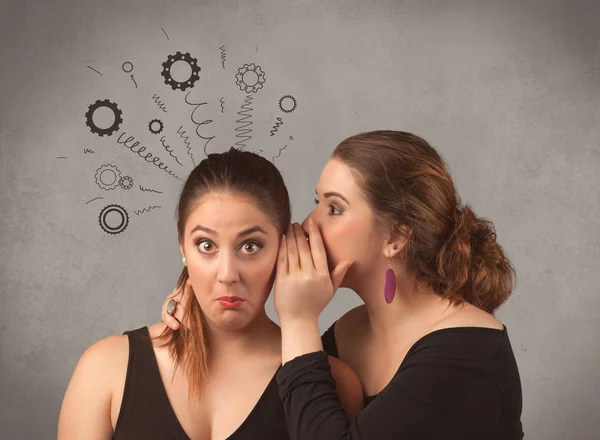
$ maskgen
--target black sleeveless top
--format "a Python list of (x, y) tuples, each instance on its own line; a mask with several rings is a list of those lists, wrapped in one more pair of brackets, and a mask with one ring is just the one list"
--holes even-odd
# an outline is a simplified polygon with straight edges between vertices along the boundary
[[(129, 340), (129, 357), (124, 392), (119, 416), (115, 427), (114, 440), (190, 440), (178, 421), (169, 401), (160, 374), (147, 326), (136, 330), (125, 332)], [(239, 427), (227, 440), (290, 440), (276, 381), (274, 376), (246, 420)]]

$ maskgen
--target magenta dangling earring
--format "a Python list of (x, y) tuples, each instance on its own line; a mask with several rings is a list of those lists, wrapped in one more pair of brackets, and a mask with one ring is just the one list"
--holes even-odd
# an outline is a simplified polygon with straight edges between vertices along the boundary
[[(396, 276), (394, 271), (391, 266), (391, 257), (388, 261), (388, 268), (385, 273), (384, 284), (384, 295), (386, 303), (389, 304), (393, 301), (396, 291)], [(394, 245), (394, 250), (396, 250), (398, 246)]]

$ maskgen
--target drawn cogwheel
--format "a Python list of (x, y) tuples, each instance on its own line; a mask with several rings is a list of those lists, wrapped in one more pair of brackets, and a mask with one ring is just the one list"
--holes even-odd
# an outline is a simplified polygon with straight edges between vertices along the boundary
[(113, 165), (108, 164), (104, 164), (96, 171), (95, 178), (97, 185), (102, 189), (107, 191), (115, 189), (120, 184), (121, 174), (117, 167)]
[[(103, 100), (98, 100), (93, 104), (88, 107), (88, 110), (85, 115), (86, 120), (86, 124), (92, 132), (100, 136), (111, 135), (118, 130), (123, 121), (122, 116), (122, 111), (118, 108), (117, 104), (107, 99)], [(95, 111), (101, 107), (105, 107), (111, 110), (114, 115), (114, 122), (109, 128), (101, 128), (96, 125), (93, 120), (93, 115)]]
[(295, 98), (293, 96), (289, 95), (284, 95), (279, 101), (279, 107), (282, 112), (287, 113), (291, 113), (295, 110), (297, 106), (297, 102)]
[[(164, 124), (160, 120), (156, 119), (154, 119), (149, 123), (148, 127), (150, 132), (154, 134), (158, 134), (162, 132), (164, 128)], [(155, 123), (156, 125), (157, 123), (158, 127), (159, 128), (153, 128), (153, 126), (156, 127)]]
[(133, 186), (133, 179), (129, 176), (125, 176), (119, 179), (119, 185), (122, 189), (127, 190), (131, 189)]
[[(120, 233), (124, 231), (128, 226), (129, 218), (127, 211), (122, 207), (118, 205), (113, 204), (107, 206), (103, 208), (99, 215), (99, 224), (102, 229), (107, 233), (115, 235)], [(111, 224), (107, 221), (107, 217), (112, 213), (116, 213), (120, 218), (119, 222), (115, 224)]]
[(236, 75), (236, 83), (241, 91), (248, 93), (255, 93), (262, 88), (265, 82), (265, 74), (261, 68), (253, 63), (249, 64), (245, 64), (238, 69), (238, 73)]
[[(161, 74), (164, 78), (165, 84), (170, 85), (174, 91), (178, 89), (183, 91), (194, 86), (195, 82), (199, 79), (200, 68), (198, 65), (197, 59), (192, 57), (189, 53), (182, 54), (179, 50), (175, 55), (169, 55), (167, 61), (162, 63), (163, 69)], [(190, 66), (191, 74), (187, 81), (181, 82), (176, 81), (171, 75), (171, 66), (178, 61), (184, 61)]]

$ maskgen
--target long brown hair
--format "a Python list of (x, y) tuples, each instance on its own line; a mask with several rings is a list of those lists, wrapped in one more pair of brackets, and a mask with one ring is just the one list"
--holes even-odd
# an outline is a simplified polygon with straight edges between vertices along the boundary
[[(257, 154), (232, 148), (227, 152), (208, 155), (190, 174), (180, 195), (178, 206), (178, 241), (183, 244), (185, 227), (188, 218), (203, 196), (210, 193), (224, 191), (235, 194), (247, 196), (272, 218), (275, 225), (280, 233), (284, 232), (291, 219), (291, 210), (288, 192), (280, 173), (271, 162)], [(167, 327), (158, 338), (164, 342), (162, 346), (167, 346), (177, 368), (181, 366), (189, 379), (189, 398), (198, 397), (208, 372), (208, 362), (210, 351), (208, 344), (208, 328), (201, 308), (194, 295), (187, 300), (181, 327), (177, 332)], [(183, 268), (175, 289), (182, 293), (189, 276), (187, 267)]]
[(425, 140), (413, 134), (399, 131), (373, 131), (352, 136), (341, 142), (333, 152), (332, 157), (341, 161), (350, 167), (370, 206), (381, 225), (392, 225), (393, 233), (406, 234), (405, 228), (409, 228), (408, 243), (403, 253), (409, 272), (419, 281), (431, 286), (437, 294), (456, 303), (466, 301), (490, 313), (506, 301), (513, 289), (516, 272), (496, 239), (496, 233), (492, 222), (477, 216), (469, 206), (461, 203), (447, 166), (436, 150)]

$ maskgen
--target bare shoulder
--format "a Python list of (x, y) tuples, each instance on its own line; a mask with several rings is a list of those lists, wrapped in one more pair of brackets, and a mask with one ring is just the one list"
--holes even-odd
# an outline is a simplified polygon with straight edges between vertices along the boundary
[(337, 358), (329, 355), (329, 361), (331, 368), (332, 374), (336, 382), (336, 391), (340, 399), (340, 401), (346, 412), (348, 420), (352, 420), (364, 408), (364, 396), (359, 378), (353, 369), (349, 365)]
[(121, 373), (125, 374), (125, 371), (121, 371), (124, 365), (126, 369), (129, 355), (129, 344), (127, 335), (120, 335), (118, 336), (112, 336), (99, 340), (86, 349), (79, 360), (74, 374), (95, 377), (95, 380), (103, 380), (107, 385), (110, 383), (114, 373)]
[(440, 322), (437, 329), (460, 327), (478, 327), (502, 330), (503, 328), (503, 324), (491, 314), (470, 304), (466, 303), (458, 307), (456, 311)]
[(58, 438), (62, 440), (80, 438), (97, 439), (112, 438), (112, 429), (111, 410), (114, 393), (121, 391), (125, 379), (129, 353), (129, 345), (127, 336), (111, 336), (98, 341), (87, 348), (78, 361), (66, 391), (61, 408), (59, 420)]

